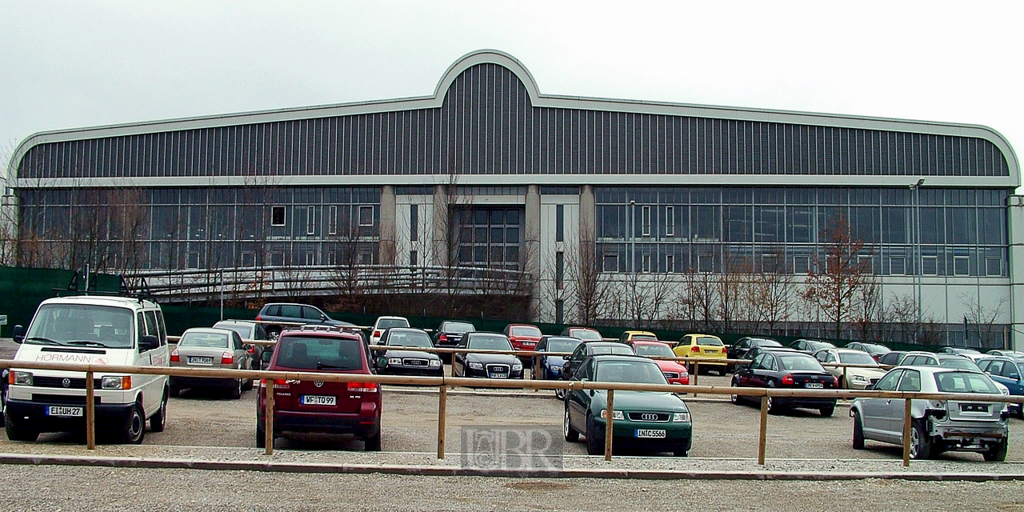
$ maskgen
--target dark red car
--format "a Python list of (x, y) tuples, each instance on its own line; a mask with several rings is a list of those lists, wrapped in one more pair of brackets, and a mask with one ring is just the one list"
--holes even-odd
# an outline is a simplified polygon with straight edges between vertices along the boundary
[(541, 331), (537, 326), (526, 324), (508, 324), (504, 330), (504, 333), (507, 337), (515, 350), (524, 350), (531, 351), (535, 349), (537, 344), (543, 335)]
[[(378, 384), (371, 382), (351, 382), (345, 383), (298, 379), (279, 379), (275, 381), (273, 437), (300, 438), (318, 435), (336, 436), (340, 441), (348, 438), (363, 439), (366, 451), (379, 451), (381, 447), (381, 421), (382, 399)], [(274, 371), (360, 374), (371, 375), (371, 358), (366, 344), (357, 333), (345, 332), (341, 327), (305, 326), (282, 332), (266, 370)], [(266, 386), (261, 383), (258, 394), (256, 440), (257, 447), (265, 447)]]

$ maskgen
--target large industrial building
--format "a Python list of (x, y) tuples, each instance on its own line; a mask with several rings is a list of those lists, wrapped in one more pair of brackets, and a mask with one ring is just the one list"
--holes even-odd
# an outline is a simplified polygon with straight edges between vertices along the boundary
[[(1019, 254), (1022, 232), (1019, 162), (1007, 141), (997, 131), (981, 126), (752, 109), (544, 95), (522, 63), (499, 51), (478, 51), (462, 57), (445, 72), (431, 96), (39, 133), (25, 140), (13, 155), (13, 197), (6, 200), (17, 209), (22, 265), (46, 265), (58, 246), (62, 260), (77, 265), (76, 253), (102, 259), (113, 269), (324, 267), (351, 261), (358, 265), (439, 268), (456, 265), (522, 271), (528, 276), (536, 321), (580, 320), (579, 283), (592, 267), (598, 280), (613, 286), (596, 307), (598, 318), (638, 318), (638, 306), (611, 305), (634, 283), (633, 296), (663, 293), (664, 299), (643, 315), (679, 319), (680, 292), (654, 290), (692, 284), (695, 276), (720, 276), (743, 262), (744, 273), (784, 272), (798, 284), (822, 265), (826, 230), (843, 219), (864, 246), (859, 253), (884, 303), (913, 298), (916, 317), (937, 326), (945, 342), (989, 345), (1001, 346), (1024, 334), (1024, 268)], [(826, 319), (794, 298), (785, 325), (826, 323)]]

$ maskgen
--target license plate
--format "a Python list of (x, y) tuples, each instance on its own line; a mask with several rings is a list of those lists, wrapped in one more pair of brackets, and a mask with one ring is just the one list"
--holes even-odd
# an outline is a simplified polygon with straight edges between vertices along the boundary
[(188, 364), (201, 365), (213, 365), (213, 357), (188, 356)]
[(503, 379), (508, 378), (508, 374), (506, 373), (492, 373), (490, 378), (499, 379)]
[(820, 389), (824, 387), (822, 383), (814, 382), (809, 382), (805, 384), (806, 388)]
[(656, 429), (636, 429), (636, 438), (666, 438), (666, 430)]
[(336, 396), (310, 395), (301, 395), (301, 403), (305, 405), (311, 405), (332, 406), (336, 405), (337, 401)]
[(718, 354), (719, 352), (718, 350), (714, 349), (705, 349), (704, 352), (706, 354)]
[(84, 407), (62, 406), (48, 406), (47, 413), (48, 416), (65, 417), (79, 417), (83, 416)]
[(988, 412), (988, 406), (981, 404), (961, 404), (961, 412)]

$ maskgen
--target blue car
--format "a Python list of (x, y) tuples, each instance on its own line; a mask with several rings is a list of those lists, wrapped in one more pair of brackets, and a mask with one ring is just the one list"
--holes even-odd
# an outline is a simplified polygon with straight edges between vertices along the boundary
[[(985, 357), (981, 358), (976, 361), (979, 367), (991, 377), (995, 381), (1006, 386), (1011, 395), (1024, 395), (1024, 364), (1017, 359), (1011, 357), (1001, 356)], [(1024, 407), (1020, 404), (1010, 404), (1010, 410), (1016, 409), (1017, 414), (1024, 419)]]
[[(572, 353), (581, 342), (581, 339), (565, 336), (558, 336), (548, 335), (542, 337), (534, 350), (541, 352)], [(560, 355), (555, 355), (551, 356), (540, 356), (538, 378), (545, 380), (560, 380), (562, 376), (562, 370), (565, 359)], [(564, 391), (560, 390), (556, 390), (556, 394), (560, 399), (564, 398)]]

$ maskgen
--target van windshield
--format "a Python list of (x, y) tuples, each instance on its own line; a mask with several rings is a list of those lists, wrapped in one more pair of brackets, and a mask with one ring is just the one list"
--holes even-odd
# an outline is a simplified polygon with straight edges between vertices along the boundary
[(25, 344), (94, 346), (108, 348), (132, 348), (134, 317), (131, 310), (124, 308), (107, 306), (76, 304), (46, 304), (39, 308), (25, 336)]

